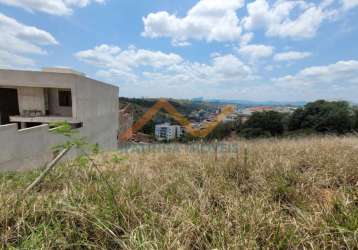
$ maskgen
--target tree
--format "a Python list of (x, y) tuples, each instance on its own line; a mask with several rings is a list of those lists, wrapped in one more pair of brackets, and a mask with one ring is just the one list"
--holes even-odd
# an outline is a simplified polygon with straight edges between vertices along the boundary
[(243, 126), (243, 128), (240, 133), (244, 136), (252, 138), (253, 137), (268, 136), (275, 136), (282, 135), (284, 131), (284, 120), (286, 116), (285, 114), (274, 111), (266, 111), (262, 112), (255, 112)]
[(309, 103), (303, 108), (297, 109), (292, 115), (290, 119), (288, 127), (290, 131), (299, 130), (311, 129), (317, 132), (330, 133), (335, 133), (342, 134), (351, 131), (354, 125), (354, 115), (353, 110), (349, 103), (344, 101), (337, 101), (331, 102), (320, 100), (315, 102)]
[(143, 128), (140, 129), (140, 132), (145, 133), (143, 134), (154, 135), (155, 133), (155, 122), (152, 120), (150, 120), (150, 121), (146, 123), (143, 127)]
[(304, 120), (305, 116), (305, 110), (302, 108), (298, 108), (291, 116), (288, 123), (288, 130), (291, 131), (298, 130), (302, 129), (302, 121)]
[(358, 107), (355, 107), (354, 112), (354, 119), (355, 117), (354, 121), (355, 119), (354, 123), (353, 128), (354, 126), (354, 130), (358, 131)]
[(221, 123), (204, 139), (211, 140), (215, 140), (213, 139), (221, 140), (230, 136), (233, 131), (235, 131), (235, 122), (229, 122), (227, 123)]

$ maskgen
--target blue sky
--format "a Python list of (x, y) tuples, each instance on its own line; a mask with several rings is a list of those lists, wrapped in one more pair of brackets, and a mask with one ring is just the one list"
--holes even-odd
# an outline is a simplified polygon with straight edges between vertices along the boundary
[(358, 0), (200, 0), (158, 0), (154, 1), (138, 0), (0, 0), (0, 67), (36, 70), (45, 67), (69, 67), (83, 72), (90, 76), (119, 86), (121, 96), (138, 97), (161, 97), (190, 98), (197, 97), (234, 99), (292, 101), (309, 101), (321, 98), (330, 99), (343, 99), (358, 102), (358, 27), (356, 23), (358, 16)]

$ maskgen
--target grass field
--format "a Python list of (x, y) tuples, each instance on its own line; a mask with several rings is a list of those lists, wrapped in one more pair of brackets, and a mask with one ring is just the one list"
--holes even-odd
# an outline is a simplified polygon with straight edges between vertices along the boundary
[(220, 154), (216, 160), (214, 154), (195, 152), (183, 149), (175, 153), (111, 153), (94, 156), (96, 164), (84, 158), (58, 167), (43, 181), (39, 187), (25, 197), (20, 196), (22, 192), (38, 175), (40, 170), (23, 173), (0, 173), (0, 248), (39, 249), (261, 249), (358, 249), (358, 137), (312, 137), (300, 139), (238, 141), (239, 153)]

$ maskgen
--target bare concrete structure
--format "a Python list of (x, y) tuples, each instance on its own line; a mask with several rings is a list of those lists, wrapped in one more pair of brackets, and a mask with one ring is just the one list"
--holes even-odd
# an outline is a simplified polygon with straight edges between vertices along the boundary
[(98, 144), (103, 150), (113, 150), (117, 148), (118, 122), (118, 88), (89, 78), (80, 73), (71, 70), (50, 68), (39, 71), (0, 70), (0, 170), (7, 169), (13, 170), (40, 167), (53, 157), (51, 148), (65, 139), (55, 135), (49, 131), (48, 123), (67, 121), (77, 128), (82, 136), (86, 137), (89, 142)]

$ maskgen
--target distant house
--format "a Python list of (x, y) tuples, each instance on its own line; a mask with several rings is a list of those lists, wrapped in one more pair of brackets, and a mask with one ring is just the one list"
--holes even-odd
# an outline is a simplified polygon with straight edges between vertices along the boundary
[(165, 124), (160, 124), (155, 126), (155, 136), (158, 141), (169, 141), (174, 140), (183, 136), (185, 132), (183, 127), (182, 127), (178, 125), (172, 125), (168, 123), (163, 123)]
[(42, 71), (0, 70), (0, 170), (12, 170), (41, 167), (53, 157), (52, 147), (67, 139), (50, 132), (49, 124), (56, 122), (67, 122), (77, 129), (79, 135), (87, 138), (89, 143), (98, 144), (103, 150), (113, 150), (117, 148), (118, 121), (118, 111), (119, 107), (118, 98), (118, 87), (107, 84), (88, 78), (84, 74), (68, 69), (49, 68)]

